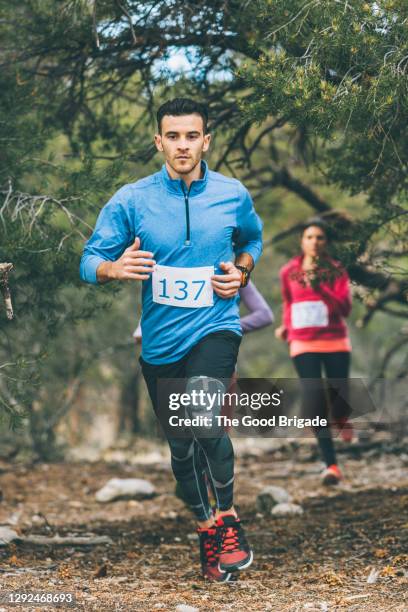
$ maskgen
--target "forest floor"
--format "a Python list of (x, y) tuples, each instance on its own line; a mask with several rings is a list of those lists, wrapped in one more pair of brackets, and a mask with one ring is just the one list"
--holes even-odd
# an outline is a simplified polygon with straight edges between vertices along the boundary
[[(400, 447), (395, 453), (387, 441), (370, 444), (361, 452), (359, 445), (339, 448), (340, 463), (347, 477), (339, 487), (326, 489), (319, 482), (320, 463), (316, 459), (315, 446), (309, 441), (298, 444), (272, 440), (264, 444), (242, 440), (237, 442), (236, 502), (255, 552), (254, 564), (230, 584), (209, 584), (199, 574), (199, 555), (193, 520), (181, 501), (174, 496), (174, 484), (165, 447), (140, 441), (132, 447), (108, 451), (100, 461), (34, 465), (0, 462), (0, 525), (7, 525), (22, 535), (108, 535), (113, 543), (93, 546), (37, 546), (24, 543), (12, 543), (0, 549), (0, 595), (6, 591), (23, 592), (73, 593), (77, 599), (74, 609), (94, 611), (127, 610), (175, 610), (182, 604), (204, 611), (272, 611), (331, 610), (408, 611), (408, 457)], [(148, 501), (123, 500), (102, 504), (95, 501), (95, 492), (113, 477), (150, 479), (158, 494)], [(256, 496), (266, 485), (282, 485), (304, 509), (304, 515), (281, 517), (262, 515), (256, 509)], [(50, 610), (44, 604), (23, 610)], [(0, 610), (19, 610), (1, 603)], [(373, 584), (366, 581), (370, 574), (377, 576)]]

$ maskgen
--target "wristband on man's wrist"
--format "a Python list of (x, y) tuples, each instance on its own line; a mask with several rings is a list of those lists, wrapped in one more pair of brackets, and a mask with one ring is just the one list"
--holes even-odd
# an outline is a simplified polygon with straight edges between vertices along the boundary
[(241, 283), (241, 287), (246, 287), (249, 281), (250, 273), (249, 269), (248, 268), (244, 266), (236, 265), (235, 267), (239, 270), (241, 271), (242, 276)]

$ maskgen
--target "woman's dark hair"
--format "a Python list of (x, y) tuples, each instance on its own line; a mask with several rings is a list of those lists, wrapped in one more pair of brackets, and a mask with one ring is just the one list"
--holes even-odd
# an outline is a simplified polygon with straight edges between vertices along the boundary
[(330, 228), (326, 221), (320, 217), (312, 217), (308, 219), (302, 224), (301, 229), (301, 236), (303, 236), (305, 230), (312, 226), (320, 228), (324, 233), (327, 241), (329, 242), (331, 238), (331, 233)]
[(161, 126), (162, 120), (165, 115), (180, 116), (184, 115), (197, 114), (201, 116), (203, 121), (203, 130), (205, 135), (207, 133), (208, 115), (207, 107), (201, 103), (188, 98), (176, 98), (166, 102), (162, 105), (160, 107), (157, 112), (157, 121), (159, 134), (161, 131)]

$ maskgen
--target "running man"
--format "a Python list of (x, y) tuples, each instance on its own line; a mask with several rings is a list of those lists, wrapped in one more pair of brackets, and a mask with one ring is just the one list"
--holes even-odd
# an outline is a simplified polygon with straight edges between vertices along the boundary
[[(157, 386), (161, 379), (186, 379), (186, 391), (191, 393), (216, 387), (218, 398), (226, 389), (222, 381), (230, 380), (235, 368), (241, 337), (237, 295), (240, 287), (248, 283), (249, 275), (262, 250), (262, 224), (254, 209), (249, 193), (239, 181), (209, 170), (202, 157), (209, 147), (211, 137), (207, 130), (208, 112), (203, 105), (189, 99), (180, 98), (165, 102), (157, 112), (158, 132), (155, 136), (156, 148), (164, 154), (165, 163), (159, 172), (121, 188), (103, 208), (98, 218), (94, 232), (85, 247), (81, 263), (81, 279), (95, 284), (118, 280), (142, 280), (142, 352), (140, 363), (156, 415), (162, 417)], [(252, 563), (253, 555), (233, 504), (234, 458), (231, 440), (223, 430), (216, 436), (200, 436), (191, 428), (184, 437), (167, 435), (170, 448), (173, 473), (197, 519), (203, 576), (214, 581), (228, 581), (234, 571), (246, 568)], [(208, 499), (204, 468), (199, 457), (200, 448), (204, 455), (216, 494), (217, 507), (214, 514)], [(220, 412), (217, 402), (210, 410), (204, 405), (199, 408), (209, 416)], [(169, 423), (162, 423), (164, 431), (169, 432)]]

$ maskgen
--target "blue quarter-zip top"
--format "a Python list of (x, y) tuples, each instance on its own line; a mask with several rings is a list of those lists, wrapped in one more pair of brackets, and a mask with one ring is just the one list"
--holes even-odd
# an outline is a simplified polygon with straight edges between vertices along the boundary
[[(189, 190), (181, 179), (171, 179), (165, 166), (158, 172), (136, 182), (122, 187), (101, 210), (93, 233), (85, 246), (80, 266), (80, 275), (85, 282), (97, 284), (96, 270), (103, 261), (116, 261), (138, 236), (141, 242), (141, 250), (151, 251), (158, 265), (181, 268), (214, 267), (215, 274), (221, 274), (220, 262), (234, 261), (236, 255), (243, 252), (249, 253), (256, 263), (262, 251), (262, 224), (254, 209), (249, 193), (239, 181), (209, 170), (206, 163), (202, 161), (202, 178), (191, 183)], [(179, 360), (198, 342), (205, 336), (215, 331), (230, 330), (241, 335), (238, 307), (238, 297), (223, 299), (214, 293), (212, 306), (198, 308), (164, 304), (153, 300), (152, 279), (142, 281), (142, 356), (145, 361), (156, 364), (168, 363)], [(184, 281), (180, 281), (181, 292)]]

